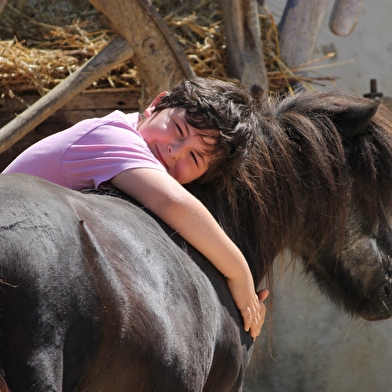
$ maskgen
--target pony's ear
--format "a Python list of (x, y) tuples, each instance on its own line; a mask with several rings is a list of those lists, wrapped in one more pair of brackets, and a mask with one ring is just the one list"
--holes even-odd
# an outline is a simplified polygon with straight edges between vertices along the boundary
[(381, 103), (381, 100), (370, 100), (365, 103), (364, 102), (358, 103), (348, 107), (346, 110), (336, 113), (332, 116), (332, 120), (337, 127), (341, 130), (341, 134), (347, 139), (350, 139), (364, 132), (367, 128), (371, 120), (376, 113)]

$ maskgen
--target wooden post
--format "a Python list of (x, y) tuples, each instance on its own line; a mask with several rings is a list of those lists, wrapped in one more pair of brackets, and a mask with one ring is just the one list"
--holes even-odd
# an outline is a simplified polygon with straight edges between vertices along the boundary
[(229, 76), (240, 80), (242, 84), (249, 88), (256, 86), (260, 87), (264, 91), (268, 91), (268, 79), (264, 60), (257, 6), (257, 0), (220, 0), (224, 24), (229, 62)]
[(111, 20), (111, 26), (116, 32), (124, 37), (131, 45), (135, 53), (133, 60), (141, 76), (146, 84), (149, 95), (155, 95), (162, 91), (171, 89), (172, 85), (183, 80), (194, 76), (193, 70), (184, 54), (182, 49), (163, 19), (158, 15), (154, 8), (148, 0), (89, 0), (91, 4)]
[(279, 26), (280, 34), (280, 45), (281, 57), (290, 68), (293, 68), (309, 61), (312, 60), (320, 32), (326, 9), (330, 0), (287, 0), (286, 6)]
[(0, 130), (0, 153), (4, 151), (18, 141), (53, 113), (89, 86), (96, 80), (118, 65), (131, 58), (134, 52), (129, 43), (123, 38), (119, 36), (111, 41), (105, 48), (62, 82)]
[(364, 0), (335, 0), (335, 2), (331, 14), (329, 22), (329, 27), (331, 32), (339, 36), (348, 36), (354, 29), (358, 21), (359, 16), (361, 11)]

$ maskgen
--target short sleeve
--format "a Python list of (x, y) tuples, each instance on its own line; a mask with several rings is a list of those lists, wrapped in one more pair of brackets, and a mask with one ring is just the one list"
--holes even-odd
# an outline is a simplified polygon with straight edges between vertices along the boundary
[(154, 156), (141, 136), (136, 129), (136, 126), (131, 126), (129, 120), (124, 118), (125, 114), (120, 112), (121, 115), (117, 119), (113, 118), (103, 123), (86, 133), (69, 146), (62, 159), (61, 168), (64, 177), (72, 188), (76, 189), (91, 186), (97, 187), (102, 183), (109, 180), (124, 170), (140, 168), (147, 168), (154, 169), (166, 172), (165, 168)]

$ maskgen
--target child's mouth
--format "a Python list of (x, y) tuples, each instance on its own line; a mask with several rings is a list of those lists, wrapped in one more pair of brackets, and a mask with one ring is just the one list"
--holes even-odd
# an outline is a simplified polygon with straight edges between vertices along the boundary
[(157, 156), (158, 159), (166, 169), (167, 171), (168, 169), (168, 167), (160, 152), (158, 148), (158, 146), (156, 146)]

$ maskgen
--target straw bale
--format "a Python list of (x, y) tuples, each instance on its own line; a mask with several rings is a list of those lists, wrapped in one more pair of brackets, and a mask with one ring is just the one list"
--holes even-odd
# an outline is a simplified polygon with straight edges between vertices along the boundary
[[(43, 95), (63, 80), (103, 48), (114, 37), (114, 32), (110, 30), (102, 15), (89, 4), (87, 0), (9, 0), (0, 17), (0, 95), (21, 94), (27, 92), (38, 92)], [(226, 44), (221, 14), (217, 0), (190, 0), (186, 1), (172, 0), (154, 0), (153, 3), (179, 41), (196, 74), (200, 76), (228, 79)], [(259, 7), (265, 61), (271, 91), (276, 91), (288, 86), (289, 82), (299, 78), (301, 82), (312, 82), (312, 80), (302, 80), (286, 67), (279, 55), (278, 34), (274, 19), (266, 7)], [(131, 60), (110, 72), (107, 76), (96, 81), (89, 89), (123, 88), (141, 90), (144, 84)]]

